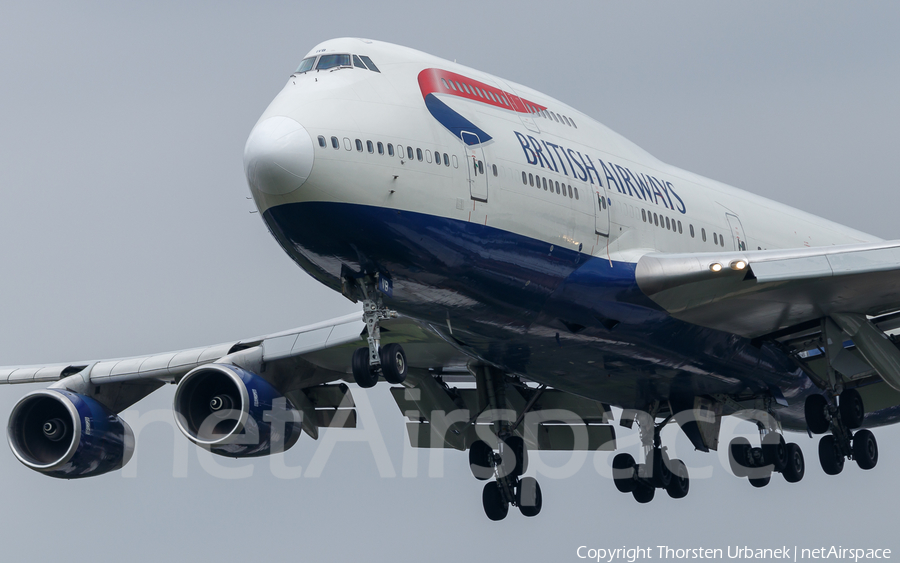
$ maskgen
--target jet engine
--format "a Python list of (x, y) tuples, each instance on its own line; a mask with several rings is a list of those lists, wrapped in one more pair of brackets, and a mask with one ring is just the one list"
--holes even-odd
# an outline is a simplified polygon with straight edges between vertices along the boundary
[(130, 460), (134, 450), (134, 436), (129, 426), (115, 414), (94, 399), (65, 390), (52, 388), (32, 392), (20, 400), (12, 410), (7, 430), (9, 444), (16, 457), (29, 468), (53, 477), (68, 479), (100, 475), (121, 468)]
[(177, 425), (187, 438), (215, 454), (231, 457), (250, 457), (268, 455), (289, 449), (298, 440), (301, 430), (300, 412), (271, 385), (259, 376), (242, 368), (229, 364), (209, 364), (195, 368), (181, 379), (175, 394), (174, 408)]

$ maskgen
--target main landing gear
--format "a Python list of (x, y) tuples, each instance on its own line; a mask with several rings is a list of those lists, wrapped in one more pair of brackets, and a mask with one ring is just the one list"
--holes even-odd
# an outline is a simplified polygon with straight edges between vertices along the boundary
[(540, 513), (542, 506), (542, 495), (539, 483), (532, 477), (524, 477), (528, 464), (528, 453), (524, 439), (515, 432), (531, 405), (531, 401), (513, 424), (499, 416), (500, 410), (506, 408), (505, 382), (503, 374), (484, 366), (478, 366), (475, 373), (478, 390), (483, 390), (487, 405), (494, 414), (493, 430), (498, 439), (498, 452), (481, 439), (476, 441), (469, 447), (469, 461), (471, 470), (476, 479), (484, 481), (495, 478), (484, 485), (482, 496), (484, 512), (490, 520), (497, 521), (504, 519), (508, 514), (510, 505), (517, 507), (523, 516), (534, 517)]
[(689, 474), (686, 465), (679, 459), (669, 459), (666, 449), (661, 446), (660, 432), (662, 428), (672, 417), (667, 418), (657, 426), (649, 414), (643, 417), (636, 417), (644, 450), (645, 463), (638, 465), (629, 453), (619, 453), (613, 460), (613, 477), (616, 488), (623, 493), (631, 493), (638, 503), (647, 503), (654, 499), (656, 489), (664, 489), (671, 498), (679, 499), (687, 496), (690, 486)]
[(735, 476), (748, 479), (751, 485), (758, 488), (768, 485), (773, 472), (781, 473), (787, 482), (792, 483), (799, 482), (805, 474), (805, 461), (801, 448), (795, 443), (785, 443), (784, 437), (778, 432), (772, 431), (767, 432), (760, 423), (761, 447), (752, 447), (750, 443), (746, 438), (740, 437), (733, 439), (729, 445), (729, 460), (731, 469)]
[(352, 357), (352, 371), (357, 384), (364, 388), (372, 388), (377, 382), (380, 375), (391, 384), (400, 384), (405, 380), (407, 372), (406, 355), (401, 346), (394, 343), (380, 346), (380, 321), (398, 317), (397, 313), (384, 306), (381, 295), (376, 289), (375, 279), (371, 276), (366, 276), (355, 281), (363, 297), (363, 319), (366, 324), (368, 336), (368, 346), (356, 349)]
[(842, 472), (846, 458), (854, 460), (861, 469), (868, 470), (876, 466), (878, 459), (877, 441), (871, 431), (864, 429), (853, 431), (862, 425), (865, 414), (862, 398), (856, 389), (845, 389), (837, 396), (838, 404), (830, 403), (824, 395), (818, 394), (807, 397), (805, 404), (805, 416), (810, 433), (823, 434), (831, 430), (831, 434), (827, 434), (820, 439), (818, 447), (819, 460), (825, 473), (829, 475), (836, 475)]

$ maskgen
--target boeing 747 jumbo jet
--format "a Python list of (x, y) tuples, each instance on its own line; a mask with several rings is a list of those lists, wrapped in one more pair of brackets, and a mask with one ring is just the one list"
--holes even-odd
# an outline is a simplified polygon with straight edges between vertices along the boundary
[(117, 414), (167, 383), (177, 383), (173, 407), (177, 425), (189, 440), (217, 455), (239, 457), (277, 454), (294, 445), (303, 433), (316, 440), (322, 427), (355, 427), (356, 416), (350, 383), (366, 388), (386, 383), (406, 422), (411, 446), (467, 451), (473, 476), (484, 481), (482, 504), (489, 519), (502, 520), (513, 505), (526, 517), (541, 512), (541, 487), (527, 472), (528, 450), (616, 450), (612, 407), (622, 408), (619, 425), (639, 428), (642, 456), (619, 453), (612, 461), (615, 488), (646, 504), (660, 488), (675, 499), (688, 495), (690, 482), (686, 464), (668, 455), (660, 430), (674, 421), (698, 451), (718, 450), (722, 416), (735, 415), (758, 425), (759, 441), (735, 438), (727, 445), (733, 473), (762, 488), (775, 472), (791, 483), (802, 480), (806, 465), (800, 448), (782, 437), (787, 430), (820, 434), (819, 461), (826, 474), (839, 474), (849, 459), (865, 470), (875, 468), (879, 452), (871, 428), (895, 422), (900, 414), (900, 350), (892, 333), (900, 328), (900, 241), (888, 242), (663, 163), (576, 109), (527, 87), (408, 48), (352, 37), (327, 41), (312, 49), (259, 119), (245, 144), (244, 167), (253, 199), (270, 232), (290, 258), (314, 278), (362, 307), (361, 313), (279, 333), (201, 348), (131, 358), (0, 369), (2, 383), (52, 383), (21, 398), (10, 414), (7, 432), (12, 452), (26, 467), (53, 477), (69, 479), (104, 474), (126, 465), (135, 447), (132, 431)]

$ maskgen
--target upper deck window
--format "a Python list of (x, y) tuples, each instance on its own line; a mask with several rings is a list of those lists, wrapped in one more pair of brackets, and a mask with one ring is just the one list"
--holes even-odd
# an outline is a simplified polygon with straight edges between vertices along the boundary
[(304, 73), (312, 69), (316, 59), (316, 57), (308, 57), (302, 61), (295, 72), (298, 73)]
[(320, 57), (315, 69), (320, 70), (324, 70), (342, 67), (350, 67), (351, 63), (350, 54), (327, 54)]

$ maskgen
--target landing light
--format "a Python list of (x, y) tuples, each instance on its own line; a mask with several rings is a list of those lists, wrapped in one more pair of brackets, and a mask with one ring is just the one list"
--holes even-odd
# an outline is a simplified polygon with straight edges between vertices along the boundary
[(719, 263), (714, 263), (709, 266), (710, 270), (714, 272), (718, 272), (722, 270), (723, 266)]
[(730, 267), (734, 270), (742, 270), (746, 268), (747, 267), (747, 263), (745, 261), (741, 260), (736, 260), (732, 262), (731, 261)]

